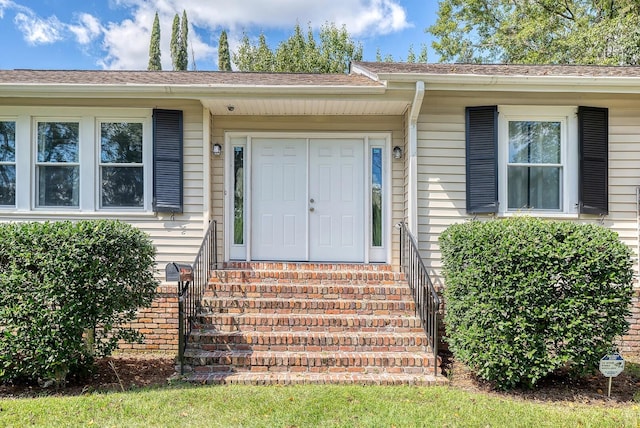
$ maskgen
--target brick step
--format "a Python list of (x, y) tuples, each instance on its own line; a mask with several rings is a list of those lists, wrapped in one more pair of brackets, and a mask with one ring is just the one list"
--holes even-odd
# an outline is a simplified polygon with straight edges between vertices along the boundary
[(203, 331), (201, 332), (194, 332), (190, 335), (188, 346), (193, 349), (216, 350), (223, 350), (284, 351), (324, 351), (328, 352), (343, 351), (369, 351), (373, 352), (388, 351), (398, 352), (402, 351), (415, 352), (427, 352), (429, 348), (425, 334), (411, 333), (383, 332), (333, 332), (225, 332)]
[(387, 264), (340, 263), (319, 263), (297, 262), (253, 262), (231, 261), (223, 263), (223, 269), (230, 270), (278, 270), (286, 271), (290, 270), (297, 271), (306, 271), (308, 270), (317, 271), (392, 271), (394, 266)]
[(373, 283), (377, 285), (390, 285), (397, 284), (405, 279), (404, 274), (397, 272), (388, 271), (348, 270), (339, 270), (335, 271), (327, 270), (305, 270), (301, 271), (291, 270), (262, 270), (228, 269), (226, 270), (215, 270), (211, 272), (210, 285), (221, 283), (233, 282), (238, 283), (259, 283), (276, 282), (284, 284), (291, 283), (324, 284), (328, 285), (339, 284), (354, 284)]
[(420, 320), (414, 316), (398, 316), (394, 317), (373, 315), (289, 314), (199, 314), (196, 318), (194, 329), (220, 331), (248, 331), (252, 330), (261, 331), (328, 331), (332, 332), (339, 331), (351, 332), (355, 331), (372, 332), (385, 332), (394, 331), (398, 333), (409, 332), (423, 332)]
[(200, 373), (194, 372), (185, 375), (182, 379), (187, 382), (191, 382), (199, 384), (222, 385), (227, 384), (260, 385), (300, 385), (304, 384), (317, 385), (331, 384), (344, 385), (400, 385), (423, 386), (443, 385), (448, 383), (447, 378), (428, 374), (408, 374), (400, 373), (396, 374), (380, 373), (374, 374), (352, 373), (291, 373), (287, 372), (277, 373), (270, 372), (262, 373), (247, 372), (233, 373)]
[(307, 372), (324, 373), (339, 372), (362, 373), (392, 373), (425, 374), (432, 362), (426, 353), (397, 352), (307, 352), (277, 351), (211, 351), (192, 349), (187, 349), (184, 356), (185, 360), (185, 370), (197, 372)]
[(209, 313), (249, 313), (282, 314), (302, 313), (311, 314), (352, 314), (375, 315), (401, 315), (415, 311), (415, 303), (411, 300), (400, 301), (396, 300), (357, 300), (335, 299), (297, 299), (275, 298), (226, 298), (216, 297), (210, 298), (205, 296), (202, 300), (202, 311), (209, 311)]
[(261, 297), (300, 298), (325, 298), (348, 299), (379, 300), (412, 300), (410, 288), (406, 284), (380, 285), (376, 284), (364, 285), (350, 284), (346, 285), (336, 284), (328, 284), (324, 285), (314, 284), (282, 283), (275, 281), (268, 283), (244, 283), (238, 282), (216, 283), (210, 283), (208, 288), (205, 292), (205, 296), (228, 297), (235, 296), (256, 298)]

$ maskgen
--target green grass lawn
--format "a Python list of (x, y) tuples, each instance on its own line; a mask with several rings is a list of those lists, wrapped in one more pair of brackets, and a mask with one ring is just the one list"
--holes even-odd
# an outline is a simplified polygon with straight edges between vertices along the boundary
[(484, 393), (472, 393), (449, 387), (294, 386), (290, 387), (213, 386), (201, 387), (179, 385), (160, 389), (142, 389), (120, 393), (109, 393), (70, 397), (49, 397), (0, 400), (0, 426), (47, 426), (148, 427), (152, 426), (229, 427), (249, 426), (266, 427), (467, 427), (638, 427), (640, 423), (640, 405), (632, 404), (622, 407), (602, 407), (567, 403), (545, 404), (506, 398)]

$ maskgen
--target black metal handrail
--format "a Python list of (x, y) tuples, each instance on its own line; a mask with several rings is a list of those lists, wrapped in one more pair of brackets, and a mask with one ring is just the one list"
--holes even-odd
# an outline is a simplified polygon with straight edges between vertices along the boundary
[(428, 338), (429, 344), (433, 352), (434, 366), (434, 374), (437, 375), (438, 363), (437, 365), (439, 334), (438, 318), (440, 307), (440, 299), (437, 293), (419, 252), (417, 244), (415, 239), (404, 222), (398, 224), (400, 231), (400, 265), (402, 272), (404, 272), (412, 292), (416, 307), (416, 315), (420, 318), (422, 326)]
[(211, 275), (211, 269), (218, 269), (217, 244), (217, 223), (214, 219), (209, 225), (197, 254), (192, 265), (192, 275), (185, 279), (182, 277), (178, 283), (178, 322), (179, 350), (178, 354), (181, 374), (184, 374), (183, 361), (188, 337), (191, 332), (197, 312), (201, 305), (201, 300)]

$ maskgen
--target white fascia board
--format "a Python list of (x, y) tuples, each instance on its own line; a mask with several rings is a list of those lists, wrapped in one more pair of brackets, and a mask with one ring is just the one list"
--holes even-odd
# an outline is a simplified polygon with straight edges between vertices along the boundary
[(518, 92), (573, 92), (596, 93), (640, 93), (640, 77), (612, 77), (608, 76), (598, 77), (564, 76), (504, 76), (441, 74), (424, 74), (401, 73), (395, 74), (378, 75), (387, 82), (406, 83), (414, 83), (418, 81), (424, 81), (430, 91), (489, 91), (487, 90)]
[(375, 86), (316, 86), (294, 85), (281, 86), (273, 85), (189, 85), (112, 85), (68, 84), (0, 84), (0, 93), (5, 97), (57, 97), (61, 95), (81, 97), (89, 97), (97, 95), (109, 97), (135, 97), (144, 96), (199, 99), (207, 96), (248, 94), (257, 95), (359, 95), (384, 94), (386, 90), (385, 85)]

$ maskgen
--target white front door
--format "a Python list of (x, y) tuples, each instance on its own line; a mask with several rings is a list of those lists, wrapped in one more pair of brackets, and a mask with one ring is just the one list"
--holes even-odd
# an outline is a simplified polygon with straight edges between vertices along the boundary
[(256, 138), (252, 140), (251, 221), (251, 259), (256, 260), (318, 261), (364, 262), (365, 241), (364, 236), (364, 141), (360, 139), (294, 139)]
[(309, 176), (309, 194), (310, 200), (309, 224), (310, 232), (309, 255), (311, 261), (331, 261), (362, 262), (364, 258), (364, 199), (363, 154), (364, 148), (362, 139), (310, 139)]
[(252, 260), (279, 260), (302, 261), (307, 260), (307, 184), (306, 180), (307, 166), (307, 143), (305, 139), (254, 139), (252, 151), (252, 216), (250, 230)]

